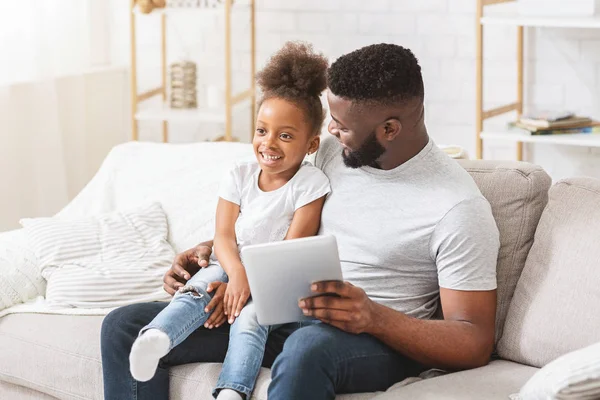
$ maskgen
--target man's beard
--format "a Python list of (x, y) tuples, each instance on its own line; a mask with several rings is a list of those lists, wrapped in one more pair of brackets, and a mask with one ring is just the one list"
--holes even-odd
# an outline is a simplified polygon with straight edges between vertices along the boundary
[(347, 167), (354, 168), (359, 168), (365, 166), (372, 166), (376, 167), (377, 165), (376, 161), (384, 154), (385, 148), (377, 141), (375, 132), (373, 132), (360, 147), (358, 150), (346, 152), (344, 150), (342, 153), (344, 163)]

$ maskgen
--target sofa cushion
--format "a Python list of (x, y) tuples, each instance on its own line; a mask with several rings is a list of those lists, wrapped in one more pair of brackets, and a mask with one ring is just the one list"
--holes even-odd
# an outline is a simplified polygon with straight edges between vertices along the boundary
[(422, 400), (469, 400), (508, 400), (510, 394), (516, 392), (538, 369), (502, 360), (497, 360), (484, 367), (424, 380), (401, 387), (391, 387), (386, 393), (376, 396), (372, 400), (395, 400), (399, 399)]
[(547, 202), (547, 195), (552, 179), (539, 167), (528, 163), (520, 162), (468, 160), (460, 160), (459, 163), (470, 173), (482, 193), (490, 203), (494, 217), (500, 233), (500, 247), (497, 268), (497, 304), (496, 327), (496, 344), (501, 335), (505, 318), (518, 280), (525, 263), (527, 255), (531, 247), (537, 224), (543, 209)]
[(35, 390), (18, 385), (13, 384), (0, 380), (0, 399), (15, 400), (56, 400), (57, 398)]
[[(0, 319), (0, 380), (39, 391), (62, 400), (83, 399), (103, 400), (102, 376), (100, 350), (100, 329), (103, 317), (99, 316), (77, 316), (34, 314), (12, 314)], [(178, 400), (213, 400), (211, 393), (220, 371), (220, 364), (196, 363), (176, 367), (171, 369), (171, 379), (170, 398)], [(270, 381), (270, 371), (263, 368), (258, 380), (253, 399), (266, 400), (267, 387)], [(364, 400), (372, 398), (376, 393), (338, 395), (337, 400)]]
[(99, 334), (102, 317), (77, 317), (61, 315), (27, 314), (14, 314), (0, 318), (0, 379), (45, 393), (60, 399), (102, 399), (102, 381), (99, 344)]
[(498, 345), (499, 354), (504, 358), (518, 362), (540, 367), (564, 354), (600, 341), (600, 319), (597, 314), (600, 301), (600, 247), (597, 242), (600, 237), (600, 180), (589, 178), (574, 178), (562, 181), (553, 186), (549, 192), (548, 205), (542, 215), (528, 259), (518, 284), (507, 316), (504, 333)]

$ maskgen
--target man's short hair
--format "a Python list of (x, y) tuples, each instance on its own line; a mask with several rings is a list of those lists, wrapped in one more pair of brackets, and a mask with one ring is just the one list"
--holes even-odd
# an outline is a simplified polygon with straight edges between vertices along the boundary
[(359, 103), (389, 105), (394, 105), (417, 99), (423, 102), (424, 96), (424, 88), (421, 69), (415, 56), (410, 50), (398, 45), (381, 43), (367, 46), (340, 57), (330, 67), (327, 74), (328, 86), (334, 95)]

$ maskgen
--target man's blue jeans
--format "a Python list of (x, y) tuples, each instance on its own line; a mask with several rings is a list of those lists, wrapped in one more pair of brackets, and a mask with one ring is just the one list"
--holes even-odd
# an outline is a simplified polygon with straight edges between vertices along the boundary
[[(262, 363), (263, 367), (272, 367), (272, 380), (268, 392), (269, 400), (310, 400), (334, 399), (336, 393), (368, 392), (383, 390), (408, 376), (418, 373), (421, 369), (416, 363), (398, 354), (378, 340), (366, 334), (356, 335), (347, 333), (326, 324), (313, 324), (298, 327), (298, 324), (286, 324), (270, 333), (265, 348), (265, 353)], [(178, 365), (197, 362), (222, 362), (226, 357), (229, 335), (229, 324), (213, 330), (199, 328), (161, 360), (155, 377), (147, 382), (137, 382), (130, 375), (128, 358), (131, 347), (141, 328), (148, 324), (166, 305), (165, 303), (145, 303), (123, 307), (111, 312), (103, 321), (101, 336), (102, 361), (105, 400), (148, 400), (169, 399), (169, 368)]]

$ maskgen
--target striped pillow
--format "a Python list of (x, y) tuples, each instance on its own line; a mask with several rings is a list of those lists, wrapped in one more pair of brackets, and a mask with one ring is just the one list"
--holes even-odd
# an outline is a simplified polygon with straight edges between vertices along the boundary
[(174, 259), (174, 252), (167, 240), (168, 228), (165, 213), (157, 202), (138, 209), (73, 220), (50, 218), (22, 219), (21, 223), (38, 258), (42, 276), (47, 280), (46, 299), (51, 305), (86, 308), (116, 307), (137, 302), (164, 300), (169, 298), (162, 288), (162, 277)]

